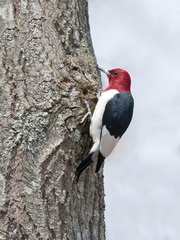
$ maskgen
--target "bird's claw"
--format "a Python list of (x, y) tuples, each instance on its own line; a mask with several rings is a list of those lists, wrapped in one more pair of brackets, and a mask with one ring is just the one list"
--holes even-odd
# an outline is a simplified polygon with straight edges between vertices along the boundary
[(87, 112), (80, 122), (81, 123), (83, 123), (88, 116), (90, 115), (90, 120), (92, 118), (92, 114), (90, 109), (89, 102), (86, 100), (84, 100), (86, 107), (88, 111)]

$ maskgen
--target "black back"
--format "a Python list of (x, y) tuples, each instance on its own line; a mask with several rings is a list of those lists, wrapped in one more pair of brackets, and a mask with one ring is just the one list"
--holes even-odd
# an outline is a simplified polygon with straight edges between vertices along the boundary
[(133, 113), (134, 101), (132, 96), (131, 93), (125, 92), (119, 92), (110, 100), (107, 102), (104, 113), (102, 122), (102, 126), (106, 126), (111, 135), (115, 136), (115, 138), (120, 137), (122, 136), (128, 127), (131, 121)]

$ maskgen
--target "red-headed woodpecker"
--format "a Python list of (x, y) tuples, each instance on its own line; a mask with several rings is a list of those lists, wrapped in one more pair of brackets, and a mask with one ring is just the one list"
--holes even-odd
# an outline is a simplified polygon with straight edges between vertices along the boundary
[(77, 168), (76, 173), (78, 181), (80, 175), (93, 161), (97, 160), (96, 173), (98, 172), (105, 158), (111, 153), (118, 142), (128, 127), (131, 121), (133, 113), (134, 101), (130, 91), (131, 80), (129, 74), (125, 70), (119, 69), (114, 69), (109, 71), (99, 68), (103, 72), (108, 76), (109, 82), (109, 86), (103, 91), (95, 108), (91, 121), (90, 129), (90, 133), (93, 139), (93, 145), (88, 156), (83, 160)]

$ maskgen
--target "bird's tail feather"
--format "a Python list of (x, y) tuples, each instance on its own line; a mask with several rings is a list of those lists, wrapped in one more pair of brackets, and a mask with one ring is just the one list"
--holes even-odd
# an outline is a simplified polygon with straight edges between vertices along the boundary
[(80, 176), (83, 171), (93, 162), (92, 159), (93, 152), (89, 154), (79, 165), (76, 170), (76, 178), (77, 176), (76, 181), (78, 182)]
[(101, 166), (104, 161), (105, 157), (102, 155), (100, 151), (99, 151), (97, 164), (96, 167), (96, 172), (95, 170), (96, 174), (99, 170)]

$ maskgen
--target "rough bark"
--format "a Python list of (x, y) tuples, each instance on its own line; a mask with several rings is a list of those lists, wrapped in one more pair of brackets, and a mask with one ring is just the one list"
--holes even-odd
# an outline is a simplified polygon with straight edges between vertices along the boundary
[(97, 100), (96, 95), (100, 81), (96, 68), (96, 63), (91, 42), (88, 20), (87, 0), (6, 0), (0, 2), (0, 129), (0, 239), (54, 239), (71, 240), (75, 239), (82, 240), (104, 240), (104, 198), (102, 173), (95, 175), (93, 166), (82, 175), (77, 185), (75, 179), (75, 169), (80, 162), (88, 153), (91, 143), (88, 130), (89, 122), (88, 118), (81, 124), (81, 120), (87, 111), (84, 100), (88, 98), (92, 111)]

